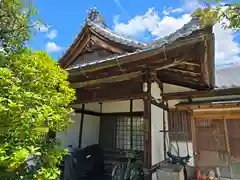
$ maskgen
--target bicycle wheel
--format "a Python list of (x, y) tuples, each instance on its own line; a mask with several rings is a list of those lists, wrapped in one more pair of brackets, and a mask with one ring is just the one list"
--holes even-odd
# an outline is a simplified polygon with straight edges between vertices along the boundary
[(113, 168), (112, 175), (112, 180), (124, 180), (124, 176), (125, 170), (124, 172), (124, 167), (119, 164), (118, 164)]

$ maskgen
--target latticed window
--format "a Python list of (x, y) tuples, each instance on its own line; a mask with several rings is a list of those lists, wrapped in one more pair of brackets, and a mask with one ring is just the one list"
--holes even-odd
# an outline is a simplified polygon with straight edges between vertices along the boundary
[(144, 124), (143, 117), (131, 117), (123, 116), (119, 116), (117, 117), (116, 128), (116, 148), (119, 149), (123, 149), (130, 150), (128, 149), (143, 151), (144, 149)]

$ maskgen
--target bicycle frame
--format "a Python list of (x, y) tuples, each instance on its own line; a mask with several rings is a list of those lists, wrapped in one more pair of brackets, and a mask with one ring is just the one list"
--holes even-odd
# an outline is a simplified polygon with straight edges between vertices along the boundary
[(137, 160), (137, 155), (134, 153), (131, 154), (131, 152), (124, 151), (128, 160), (127, 164), (121, 165), (122, 164), (117, 164), (114, 168), (112, 174), (112, 180), (135, 180), (144, 179), (140, 177), (143, 177), (143, 170), (141, 161)]

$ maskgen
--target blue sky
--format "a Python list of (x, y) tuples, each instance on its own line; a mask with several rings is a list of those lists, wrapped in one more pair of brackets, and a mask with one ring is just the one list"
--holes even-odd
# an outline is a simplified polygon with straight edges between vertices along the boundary
[[(141, 41), (150, 41), (156, 38), (164, 36), (179, 28), (190, 19), (189, 13), (198, 6), (198, 2), (194, 0), (170, 0), (166, 1), (154, 0), (143, 1), (131, 0), (90, 0), (86, 1), (72, 0), (65, 1), (49, 0), (35, 0), (35, 4), (38, 8), (41, 19), (51, 27), (47, 28), (44, 28), (34, 36), (31, 38), (30, 46), (35, 50), (47, 50), (52, 57), (57, 61), (61, 55), (73, 41), (75, 36), (80, 32), (85, 19), (87, 15), (87, 10), (95, 6), (104, 17), (105, 21), (110, 28), (118, 33), (122, 34)], [(238, 56), (240, 49), (239, 45), (240, 37), (229, 31), (225, 31), (216, 26), (215, 30), (217, 45), (216, 63), (219, 67), (239, 63), (240, 65), (240, 57)], [(226, 43), (230, 45), (226, 48)]]

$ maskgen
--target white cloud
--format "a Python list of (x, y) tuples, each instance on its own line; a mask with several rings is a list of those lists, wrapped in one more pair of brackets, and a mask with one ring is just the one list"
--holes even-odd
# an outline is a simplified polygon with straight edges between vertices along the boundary
[(35, 29), (40, 32), (48, 32), (48, 31), (51, 26), (47, 25), (37, 21), (36, 20), (33, 24)]
[(172, 13), (180, 13), (184, 12), (184, 9), (182, 8), (175, 8), (175, 9), (171, 7), (168, 8), (164, 7), (164, 9), (162, 13), (166, 16)]
[[(180, 28), (191, 19), (190, 13), (186, 13), (181, 16), (177, 17), (171, 16), (171, 14), (165, 15), (162, 19), (158, 14), (153, 8), (150, 8), (145, 14), (136, 16), (127, 23), (119, 23), (115, 22), (114, 30), (117, 32), (127, 36), (135, 37), (139, 34), (143, 34), (145, 32), (149, 32), (155, 37), (163, 37), (171, 33)], [(224, 29), (218, 24), (216, 24), (213, 29), (215, 34), (215, 61), (216, 65), (220, 65), (236, 63), (240, 63), (240, 58), (239, 54), (240, 50), (240, 43), (234, 40), (236, 34), (233, 33), (233, 31)], [(193, 6), (192, 4), (188, 6)]]
[(191, 19), (190, 15), (189, 14), (185, 14), (178, 18), (176, 18), (169, 16), (165, 16), (162, 20), (156, 11), (155, 12), (154, 8), (150, 8), (144, 15), (140, 16), (136, 16), (132, 19), (126, 24), (122, 23), (116, 23), (116, 20), (115, 23), (114, 30), (119, 33), (128, 36), (135, 37), (140, 33), (144, 33), (142, 32), (149, 31), (153, 36), (160, 37), (165, 36), (173, 32), (179, 28), (185, 23)]
[(56, 43), (52, 42), (48, 42), (46, 45), (46, 51), (50, 53), (58, 52), (62, 50), (62, 47), (57, 45)]
[(47, 36), (49, 39), (53, 39), (57, 37), (57, 35), (58, 31), (55, 29), (53, 30), (51, 30), (47, 35)]

